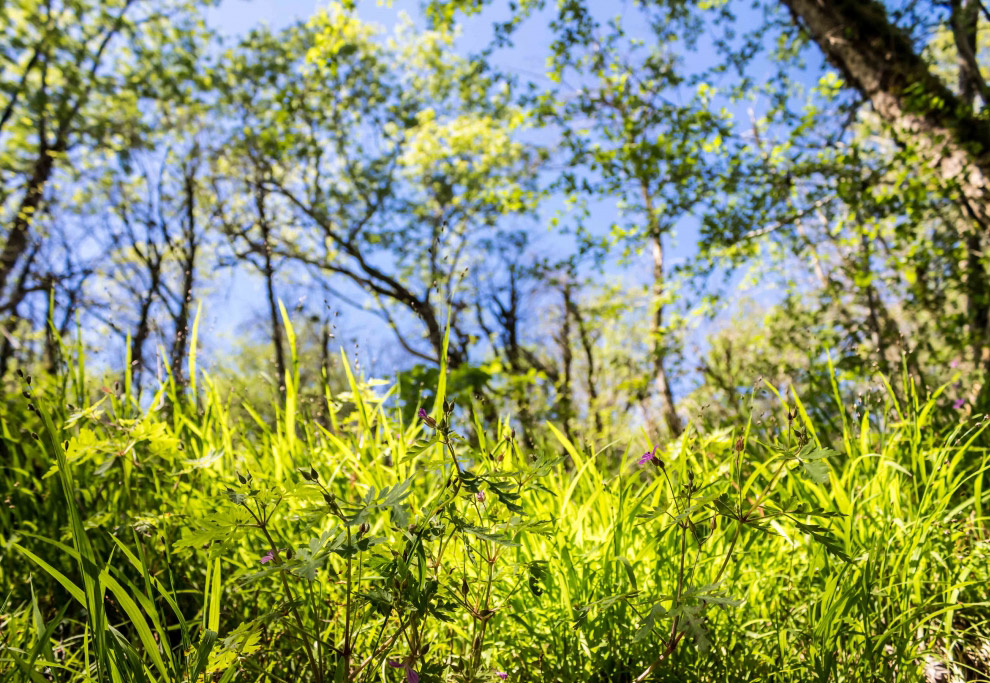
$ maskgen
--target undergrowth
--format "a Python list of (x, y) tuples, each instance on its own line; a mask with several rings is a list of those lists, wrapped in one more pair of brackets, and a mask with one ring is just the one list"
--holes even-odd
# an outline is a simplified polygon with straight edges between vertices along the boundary
[(832, 395), (803, 398), (829, 407), (841, 429), (814, 424), (799, 396), (779, 394), (776, 414), (703, 433), (691, 428), (677, 441), (654, 446), (631, 434), (596, 435), (576, 444), (550, 423), (532, 448), (516, 440), (510, 417), (489, 424), (470, 398), (448, 397), (442, 370), (434, 399), (406, 420), (392, 388), (348, 374), (349, 390), (333, 394), (324, 382), (325, 417), (316, 418), (300, 402), (298, 360), (286, 371), (284, 394), (268, 406), (239, 405), (206, 373), (196, 371), (194, 337), (188, 388), (167, 379), (150, 401), (139, 401), (128, 386), (94, 385), (81, 348), (66, 349), (62, 373), (19, 380), (23, 395), (10, 396), (0, 417), (3, 449), (0, 519), (0, 680), (6, 681), (593, 681), (684, 680), (864, 681), (987, 680), (990, 669), (990, 556), (985, 418), (947, 411), (939, 392), (919, 397), (906, 376), (896, 391), (886, 380), (856, 411), (845, 405), (832, 371)]

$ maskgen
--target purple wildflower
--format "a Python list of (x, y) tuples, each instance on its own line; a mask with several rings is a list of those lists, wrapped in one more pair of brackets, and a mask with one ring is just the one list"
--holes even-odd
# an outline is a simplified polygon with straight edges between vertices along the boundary
[(403, 668), (405, 671), (407, 683), (419, 683), (419, 674), (411, 667), (409, 663), (395, 660), (388, 660), (388, 665), (394, 668)]
[(638, 461), (638, 465), (644, 465), (651, 462), (655, 459), (656, 455), (657, 446), (655, 446), (652, 451), (648, 451), (643, 454)]
[(435, 419), (430, 416), (423, 408), (420, 408), (418, 412), (418, 416), (425, 424), (431, 428), (435, 429), (437, 427), (437, 423)]
[(960, 398), (955, 401), (954, 401), (953, 405), (954, 409), (959, 410), (964, 406), (966, 402), (964, 398)]
[(500, 671), (496, 671), (495, 673), (499, 678), (503, 679), (503, 680), (508, 678), (508, 673), (506, 672)]
[(485, 495), (483, 491), (479, 491), (476, 495), (477, 500), (480, 502), (484, 502), (485, 500)]
[(269, 551), (266, 555), (262, 557), (260, 561), (262, 564), (266, 564), (274, 559), (273, 550), (269, 550)]

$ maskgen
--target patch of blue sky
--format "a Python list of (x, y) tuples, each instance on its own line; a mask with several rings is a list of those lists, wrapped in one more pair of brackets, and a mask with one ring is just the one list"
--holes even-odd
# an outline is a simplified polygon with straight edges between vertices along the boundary
[[(275, 31), (311, 16), (326, 4), (317, 0), (223, 0), (207, 14), (207, 23), (233, 40), (262, 23)], [(249, 319), (260, 320), (264, 291), (260, 278), (242, 273), (230, 277), (226, 286), (216, 283), (214, 290), (217, 299), (207, 304), (208, 328), (216, 332), (218, 341), (228, 336), (227, 344), (250, 327)], [(546, 62), (553, 36), (547, 27), (555, 3), (548, 3), (548, 8), (524, 23), (514, 35), (513, 45), (495, 51), (490, 60), (499, 69), (523, 80), (547, 86)], [(384, 323), (374, 314), (330, 300), (322, 305), (344, 313), (338, 319), (338, 342), (356, 345), (368, 356), (362, 361), (371, 374), (390, 374), (404, 362), (404, 355), (388, 351), (398, 346), (382, 333)], [(695, 354), (704, 353), (706, 335), (727, 323), (742, 311), (733, 303), (762, 310), (780, 299), (780, 290), (770, 282), (750, 281), (745, 295), (729, 301), (713, 320), (700, 322), (689, 334), (686, 346)], [(462, 19), (457, 48), (466, 57), (491, 44), (493, 23), (509, 19), (507, 2), (494, 2), (478, 15)], [(565, 252), (574, 248), (572, 239), (546, 230), (554, 213), (566, 216), (568, 209), (564, 196), (555, 196), (546, 201), (532, 223), (536, 250)], [(688, 213), (679, 218), (666, 245), (668, 266), (685, 264), (696, 255), (701, 223), (696, 215)], [(358, 2), (358, 12), (362, 19), (380, 24), (388, 34), (396, 27), (404, 11), (421, 29), (426, 24), (419, 14), (420, 2), (383, 3), (367, 0)], [(590, 3), (592, 10), (601, 22), (617, 14), (632, 37), (649, 41), (651, 28), (637, 18), (636, 3), (603, 1)], [(690, 72), (701, 72), (716, 66), (719, 56), (713, 31), (702, 34), (693, 50), (680, 43), (670, 46), (679, 51), (682, 66)], [(631, 288), (644, 286), (652, 275), (648, 253), (628, 260), (613, 259), (603, 266), (611, 279), (618, 278)], [(587, 224), (597, 231), (607, 232), (621, 218), (615, 201), (599, 200), (589, 202)], [(724, 97), (718, 104), (726, 106), (741, 129), (749, 126), (750, 111), (758, 112), (768, 104), (757, 100), (731, 101)], [(733, 2), (740, 34), (760, 24), (765, 18), (747, 2)], [(772, 78), (775, 66), (762, 55), (749, 64), (749, 74), (757, 85)], [(312, 294), (286, 283), (283, 294), (288, 310), (302, 309)], [(806, 87), (814, 85), (820, 65), (813, 56), (802, 72)], [(737, 289), (747, 281), (745, 272), (729, 273), (727, 291)], [(678, 394), (689, 390), (699, 379), (689, 373), (677, 381)], [(365, 299), (357, 288), (344, 285), (340, 291), (358, 303)], [(676, 97), (688, 97), (686, 93), (672, 93)], [(723, 75), (727, 85), (732, 74)]]

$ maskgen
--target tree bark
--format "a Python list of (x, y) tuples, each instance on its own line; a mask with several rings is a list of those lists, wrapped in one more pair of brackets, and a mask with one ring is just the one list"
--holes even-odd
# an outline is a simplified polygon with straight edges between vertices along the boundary
[(579, 341), (585, 358), (586, 368), (586, 379), (588, 394), (589, 411), (593, 414), (597, 432), (601, 433), (603, 429), (603, 423), (598, 404), (598, 395), (594, 347), (588, 330), (588, 326), (576, 303), (571, 299), (568, 314), (572, 316), (577, 327)]
[[(984, 254), (985, 237), (983, 232), (966, 225), (963, 230), (965, 234), (966, 256), (963, 269), (965, 281), (968, 332), (971, 360), (978, 367), (988, 362), (988, 336), (990, 321), (990, 280), (987, 275)], [(961, 99), (968, 106), (972, 106), (978, 94), (985, 103), (990, 103), (990, 94), (980, 72), (976, 59), (978, 27), (980, 7), (978, 0), (952, 0), (950, 22), (957, 50), (958, 84)]]
[(889, 20), (885, 7), (876, 0), (779, 0), (820, 47), (828, 61), (840, 71), (847, 83), (868, 98), (877, 114), (892, 127), (900, 142), (911, 145), (945, 183), (956, 189), (983, 231), (990, 228), (990, 129), (974, 115), (971, 105), (954, 93), (933, 73), (915, 50), (909, 36)]
[[(45, 186), (52, 173), (55, 158), (44, 149), (35, 163), (23, 197), (11, 225), (9, 234), (0, 255), (0, 296), (5, 291), (8, 279), (28, 246), (30, 228), (41, 204)], [(56, 153), (61, 150), (51, 150)]]
[(561, 349), (562, 359), (562, 367), (561, 378), (558, 384), (558, 403), (560, 407), (559, 412), (566, 436), (573, 441), (573, 436), (571, 432), (571, 422), (573, 415), (572, 382), (572, 374), (573, 356), (571, 346), (571, 316), (570, 311), (573, 305), (571, 283), (565, 280), (561, 287), (563, 302), (563, 313), (558, 340)]
[(155, 292), (157, 288), (157, 275), (153, 274), (152, 286), (150, 286), (142, 297), (139, 305), (138, 320), (131, 342), (131, 366), (125, 370), (131, 373), (134, 395), (140, 395), (140, 381), (143, 368), (143, 348), (150, 332), (150, 314)]
[(276, 369), (278, 374), (277, 385), (280, 394), (285, 392), (286, 371), (285, 356), (282, 343), (281, 326), (274, 281), (275, 271), (272, 256), (271, 227), (268, 221), (265, 204), (265, 190), (259, 182), (255, 188), (255, 201), (259, 226), (262, 234), (263, 270), (266, 286), (266, 292), (269, 309), (271, 328), (271, 334), (275, 355)]
[(666, 345), (662, 338), (663, 330), (663, 297), (665, 284), (664, 263), (664, 253), (662, 239), (663, 233), (653, 205), (653, 201), (646, 179), (641, 179), (640, 186), (647, 220), (653, 259), (653, 279), (651, 289), (652, 306), (651, 335), (653, 343), (653, 363), (654, 383), (661, 401), (661, 410), (664, 421), (673, 437), (678, 437), (683, 431), (683, 425), (676, 411), (675, 401), (665, 367)]
[(663, 249), (660, 234), (655, 234), (652, 241), (653, 260), (654, 264), (653, 271), (654, 278), (652, 287), (653, 303), (652, 335), (654, 339), (653, 359), (654, 363), (654, 382), (661, 400), (661, 408), (664, 421), (674, 438), (679, 437), (683, 430), (683, 425), (676, 411), (675, 402), (665, 366), (666, 350), (662, 337), (663, 325), (663, 306), (661, 302), (664, 287), (663, 260)]
[(182, 364), (185, 358), (190, 324), (190, 312), (193, 288), (195, 283), (195, 271), (198, 246), (195, 218), (195, 182), (194, 171), (187, 169), (184, 186), (186, 217), (186, 227), (184, 233), (183, 256), (182, 264), (183, 274), (180, 296), (179, 310), (174, 320), (175, 334), (171, 351), (171, 363), (173, 374), (178, 385), (185, 385)]

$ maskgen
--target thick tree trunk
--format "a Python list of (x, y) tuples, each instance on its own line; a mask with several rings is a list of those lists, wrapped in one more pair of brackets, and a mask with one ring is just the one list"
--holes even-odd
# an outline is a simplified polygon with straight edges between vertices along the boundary
[[(7, 281), (22, 256), (28, 248), (30, 229), (34, 219), (41, 205), (45, 186), (49, 179), (53, 170), (54, 156), (43, 151), (35, 163), (23, 197), (12, 222), (8, 236), (0, 255), (0, 297), (6, 289)], [(51, 150), (56, 154), (60, 150)]]
[(890, 21), (883, 4), (875, 0), (780, 0), (819, 45), (827, 59), (841, 72), (847, 83), (868, 98), (877, 114), (893, 128), (899, 141), (914, 148), (930, 167), (951, 188), (956, 188), (960, 195), (960, 202), (966, 205), (984, 232), (990, 229), (990, 129), (974, 116), (971, 106), (950, 90), (928, 67), (916, 52), (908, 35)]
[[(984, 256), (984, 246), (986, 239), (983, 231), (965, 225), (966, 257), (963, 270), (965, 279), (968, 333), (971, 359), (976, 367), (984, 366), (988, 361), (988, 337), (990, 321), (990, 287)], [(985, 102), (990, 101), (990, 97), (976, 61), (978, 26), (980, 6), (978, 0), (952, 0), (950, 21), (957, 50), (958, 83), (961, 100), (968, 106), (972, 106), (978, 94)]]

